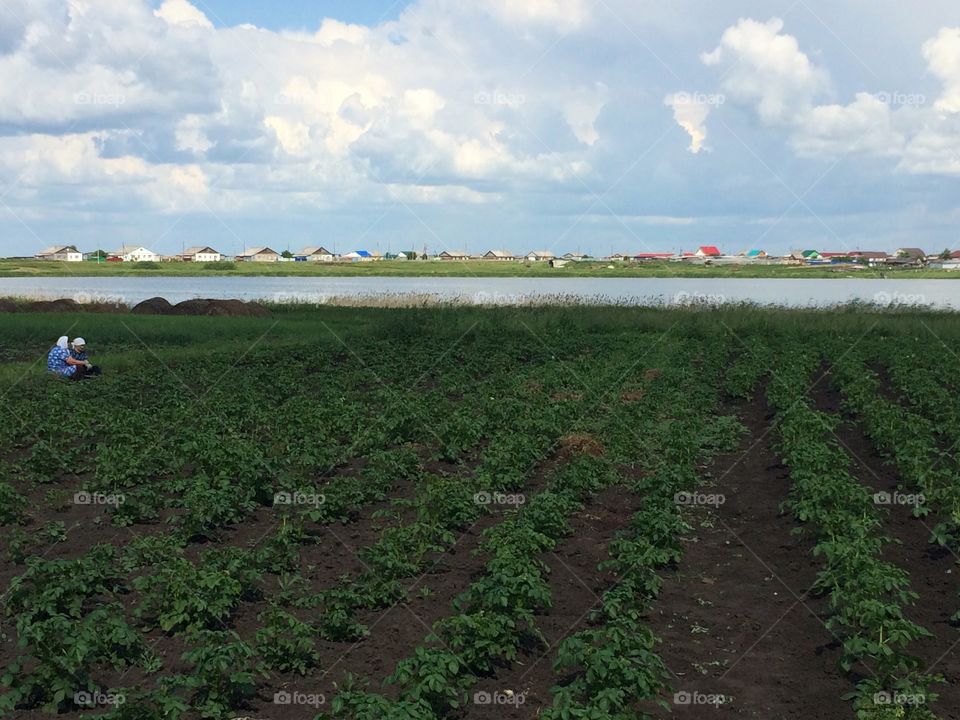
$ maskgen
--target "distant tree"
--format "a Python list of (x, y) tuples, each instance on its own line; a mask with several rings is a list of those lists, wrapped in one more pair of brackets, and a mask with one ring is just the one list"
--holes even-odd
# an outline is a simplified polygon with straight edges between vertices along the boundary
[(89, 255), (90, 258), (93, 259), (105, 260), (108, 256), (105, 250), (99, 249)]
[(950, 259), (952, 252), (951, 250), (947, 248), (942, 251), (939, 256), (941, 260), (942, 259), (947, 260), (945, 259)]
[(293, 253), (289, 250), (284, 250), (281, 254), (282, 257), (286, 259), (290, 259), (294, 257)]

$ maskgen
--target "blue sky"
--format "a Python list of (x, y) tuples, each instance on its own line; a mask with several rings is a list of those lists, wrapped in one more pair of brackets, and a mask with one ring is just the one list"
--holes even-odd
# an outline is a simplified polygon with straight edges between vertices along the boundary
[[(194, 3), (217, 26), (249, 23), (274, 30), (317, 28), (323, 19), (328, 17), (351, 23), (375, 24), (396, 19), (410, 0), (327, 0), (316, 2), (281, 0), (277, 2), (266, 2), (262, 0), (198, 0)], [(153, 6), (158, 8), (161, 2), (154, 1)]]
[(68, 242), (85, 249), (138, 243), (166, 253), (203, 242), (228, 253), (260, 244), (293, 249), (315, 244), (351, 249), (577, 250), (594, 253), (688, 250), (710, 243), (732, 253), (756, 247), (779, 253), (801, 247), (828, 250), (960, 247), (960, 6), (953, 0), (909, 4), (896, 0), (755, 0), (650, 2), (633, 0), (415, 0), (394, 6), (387, 2), (269, 3), (219, 0), (0, 0), (8, 12), (0, 14), (0, 255), (29, 255), (46, 246)]

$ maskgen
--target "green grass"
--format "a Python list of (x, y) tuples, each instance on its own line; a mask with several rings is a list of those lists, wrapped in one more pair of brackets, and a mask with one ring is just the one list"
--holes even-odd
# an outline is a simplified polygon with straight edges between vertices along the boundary
[(546, 263), (479, 261), (385, 261), (358, 263), (157, 263), (74, 263), (28, 260), (0, 260), (0, 277), (69, 277), (168, 276), (173, 277), (222, 276), (375, 277), (566, 277), (570, 278), (585, 277), (681, 277), (704, 278), (710, 277), (765, 278), (867, 278), (894, 277), (902, 279), (960, 279), (960, 272), (924, 269), (887, 269), (781, 265), (733, 265), (711, 266), (661, 261), (645, 263), (593, 262), (570, 263), (562, 268), (552, 268)]
[(284, 305), (271, 306), (272, 318), (181, 317), (122, 314), (65, 314), (29, 313), (0, 314), (0, 334), (5, 339), (0, 354), (0, 389), (27, 373), (42, 374), (45, 369), (44, 358), (58, 336), (86, 337), (93, 360), (109, 370), (140, 368), (145, 371), (158, 364), (227, 350), (238, 357), (261, 345), (277, 346), (309, 344), (316, 347), (320, 364), (325, 353), (342, 350), (356, 338), (414, 338), (420, 336), (447, 336), (452, 343), (471, 330), (528, 334), (543, 337), (564, 333), (564, 329), (574, 325), (588, 332), (602, 333), (639, 329), (664, 333), (665, 340), (680, 326), (684, 332), (702, 336), (745, 332), (801, 332), (810, 326), (839, 335), (916, 335), (933, 333), (949, 344), (960, 344), (960, 323), (957, 314), (931, 310), (887, 310), (855, 305), (823, 310), (762, 308), (748, 305), (713, 307), (647, 308), (607, 307), (573, 305), (527, 308), (442, 307), (406, 308), (313, 307)]

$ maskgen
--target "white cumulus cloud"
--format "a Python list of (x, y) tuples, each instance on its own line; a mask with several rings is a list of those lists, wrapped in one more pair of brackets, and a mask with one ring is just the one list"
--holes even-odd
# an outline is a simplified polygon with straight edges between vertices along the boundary
[[(897, 168), (915, 174), (960, 174), (960, 28), (941, 28), (936, 36), (924, 43), (921, 49), (930, 73), (942, 83), (942, 94), (931, 103), (921, 94), (860, 91), (848, 104), (818, 102), (831, 86), (828, 72), (812, 62), (793, 36), (783, 33), (785, 23), (776, 17), (766, 23), (744, 18), (724, 32), (719, 47), (700, 56), (704, 64), (724, 71), (719, 86), (733, 102), (752, 109), (764, 125), (785, 132), (791, 148), (801, 157), (832, 158), (850, 155), (895, 159)], [(681, 114), (670, 98), (678, 122), (692, 135), (692, 149), (704, 140), (704, 114), (685, 110)]]
[(828, 86), (829, 79), (825, 71), (813, 64), (807, 55), (801, 51), (797, 39), (781, 32), (785, 24), (778, 17), (764, 23), (749, 19), (742, 19), (724, 32), (720, 45), (713, 51), (701, 56), (706, 65), (723, 67), (726, 76), (721, 85), (723, 92), (735, 101), (753, 105), (762, 121), (770, 125), (787, 125), (795, 123), (798, 117), (811, 107), (814, 97)]
[(704, 149), (708, 149), (705, 144), (707, 133), (705, 122), (710, 113), (711, 107), (708, 103), (700, 101), (692, 94), (685, 92), (679, 92), (667, 96), (663, 102), (673, 109), (674, 118), (680, 127), (688, 133), (690, 137), (689, 151), (696, 154)]

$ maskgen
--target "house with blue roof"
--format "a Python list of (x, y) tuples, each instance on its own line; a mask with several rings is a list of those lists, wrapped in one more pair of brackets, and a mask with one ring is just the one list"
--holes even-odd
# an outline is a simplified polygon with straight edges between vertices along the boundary
[(348, 253), (343, 256), (344, 259), (356, 262), (357, 261), (370, 261), (374, 259), (372, 253), (365, 250), (358, 250)]

